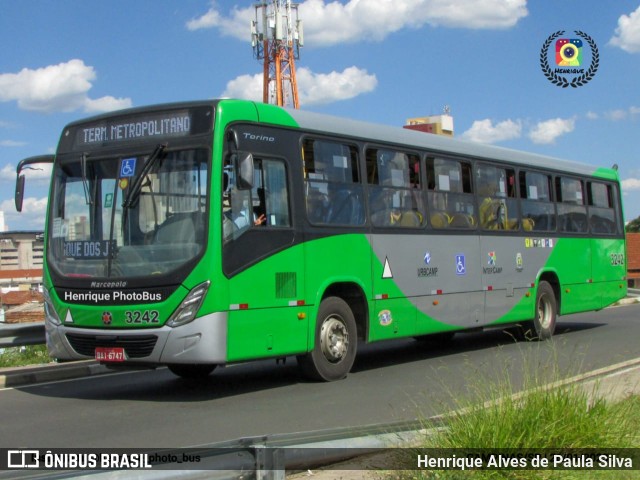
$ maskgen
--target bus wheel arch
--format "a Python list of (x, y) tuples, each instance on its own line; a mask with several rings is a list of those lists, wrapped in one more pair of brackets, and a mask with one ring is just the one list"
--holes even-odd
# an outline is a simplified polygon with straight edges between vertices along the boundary
[(334, 381), (344, 378), (350, 371), (355, 359), (358, 343), (356, 322), (353, 312), (349, 304), (341, 298), (334, 296), (327, 296), (321, 302), (315, 323), (314, 344), (312, 350), (306, 354), (298, 356), (298, 363), (304, 375), (311, 379), (325, 381)]
[(334, 296), (342, 299), (348, 304), (354, 316), (357, 329), (357, 338), (365, 341), (368, 337), (368, 306), (364, 292), (361, 286), (354, 282), (338, 282), (330, 285), (324, 292), (321, 300)]

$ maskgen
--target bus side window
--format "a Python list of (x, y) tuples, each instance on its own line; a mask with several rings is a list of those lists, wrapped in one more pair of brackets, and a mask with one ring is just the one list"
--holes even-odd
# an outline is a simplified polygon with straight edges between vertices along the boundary
[(254, 225), (265, 225), (271, 227), (287, 227), (291, 226), (286, 169), (284, 162), (280, 160), (272, 159), (260, 159), (255, 162), (255, 177), (254, 186), (252, 192), (252, 205)]
[(519, 230), (519, 221), (518, 206), (516, 195), (515, 174), (514, 170), (478, 163), (476, 170), (480, 226), (486, 230)]
[(599, 234), (614, 234), (618, 233), (618, 228), (616, 224), (616, 216), (614, 206), (613, 185), (597, 182), (588, 182), (589, 225), (592, 232)]
[(307, 217), (310, 223), (315, 224), (356, 225), (364, 225), (364, 202), (362, 185), (359, 180), (357, 148), (353, 145), (349, 145), (333, 141), (312, 139), (307, 138), (303, 142), (303, 148), (304, 174)]
[(525, 231), (556, 231), (556, 222), (555, 207), (552, 202), (551, 191), (551, 178), (547, 175), (541, 173), (520, 171), (519, 176), (522, 217), (522, 226)]
[(565, 177), (556, 177), (555, 182), (556, 188), (558, 219), (558, 224), (560, 231), (572, 233), (585, 233), (588, 229), (588, 225), (584, 194), (583, 183), (581, 180)]
[(369, 202), (371, 222), (374, 226), (415, 228), (423, 225), (425, 220), (423, 193), (420, 188), (419, 156), (393, 150), (384, 149), (368, 148), (366, 152), (367, 177), (370, 185), (369, 190)]
[(431, 224), (435, 229), (449, 228), (472, 229), (476, 228), (477, 220), (472, 184), (471, 167), (469, 163), (446, 159), (429, 157), (426, 162), (429, 181), (428, 198)]

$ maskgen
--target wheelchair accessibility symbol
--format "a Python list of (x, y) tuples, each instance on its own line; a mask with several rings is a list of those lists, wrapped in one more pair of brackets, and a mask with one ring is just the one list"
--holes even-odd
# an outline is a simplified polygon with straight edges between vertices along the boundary
[(136, 163), (136, 157), (131, 158), (123, 159), (121, 165), (119, 178), (130, 177), (134, 176)]
[(466, 266), (465, 255), (463, 254), (456, 254), (455, 259), (456, 257), (456, 274), (459, 275), (465, 275), (466, 273)]

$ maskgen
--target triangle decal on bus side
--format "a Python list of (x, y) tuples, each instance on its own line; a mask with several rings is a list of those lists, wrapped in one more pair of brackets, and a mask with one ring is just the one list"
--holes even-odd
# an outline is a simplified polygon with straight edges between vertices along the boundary
[(385, 257), (384, 269), (383, 270), (382, 278), (385, 279), (393, 278), (393, 274), (387, 257)]

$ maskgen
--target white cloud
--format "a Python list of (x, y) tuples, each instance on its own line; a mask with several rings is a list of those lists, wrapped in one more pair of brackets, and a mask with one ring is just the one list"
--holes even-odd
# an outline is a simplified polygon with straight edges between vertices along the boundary
[[(307, 0), (299, 4), (299, 19), (303, 20), (305, 41), (307, 45), (319, 46), (367, 40), (381, 41), (390, 34), (405, 28), (419, 28), (425, 25), (475, 29), (503, 29), (512, 27), (522, 18), (528, 15), (526, 0), (458, 0), (454, 2), (450, 0), (350, 0), (345, 4), (338, 1)], [(187, 22), (187, 29), (194, 30), (205, 28), (219, 28), (223, 34), (247, 41), (249, 40), (249, 22), (255, 18), (255, 7), (234, 8), (229, 16), (225, 17), (219, 12), (214, 2), (209, 10), (204, 14)]]
[(87, 112), (107, 111), (116, 108), (130, 107), (132, 103), (130, 98), (124, 98), (104, 97), (96, 99), (90, 99), (87, 94), (92, 87), (92, 82), (97, 78), (93, 67), (85, 65), (83, 61), (78, 59), (74, 59), (67, 62), (40, 68), (34, 70), (25, 68), (17, 73), (8, 73), (0, 74), (0, 102), (16, 101), (21, 109), (48, 113), (60, 111), (66, 112), (83, 109)]
[(521, 137), (522, 126), (519, 120), (514, 121), (510, 119), (495, 124), (489, 119), (474, 121), (470, 129), (464, 132), (461, 136), (464, 139), (480, 143), (494, 143)]
[(7, 200), (0, 202), (0, 210), (5, 213), (5, 224), (9, 226), (12, 230), (43, 230), (47, 204), (47, 197), (40, 198), (28, 197), (24, 199), (22, 212), (18, 213), (15, 209), (14, 199)]
[(616, 110), (612, 110), (604, 113), (605, 118), (612, 121), (619, 121), (623, 120), (627, 118), (627, 111), (622, 109), (618, 109)]
[(554, 143), (557, 138), (564, 134), (572, 132), (575, 127), (575, 118), (565, 119), (557, 118), (541, 122), (540, 122), (529, 132), (529, 137), (535, 144), (547, 144)]
[(262, 101), (263, 91), (263, 73), (252, 75), (247, 74), (239, 76), (234, 79), (227, 82), (226, 88), (221, 97), (234, 98), (258, 101)]
[(609, 43), (622, 49), (630, 53), (635, 53), (640, 52), (640, 6), (636, 10), (629, 15), (621, 15), (618, 20), (618, 26), (615, 31), (615, 35), (611, 38)]
[(629, 119), (634, 120), (636, 116), (640, 115), (640, 107), (635, 106), (631, 106), (625, 109), (621, 108), (607, 111), (601, 114), (594, 112), (590, 111), (586, 113), (585, 118), (592, 120), (596, 120), (600, 118), (603, 118), (610, 121), (621, 121)]
[(622, 179), (621, 184), (623, 191), (640, 191), (640, 179), (636, 178), (629, 178), (624, 180), (623, 181)]
[[(27, 183), (42, 184), (48, 185), (51, 176), (52, 168), (52, 164), (48, 163), (41, 164), (34, 164), (29, 166), (22, 171), (27, 179)], [(6, 181), (15, 182), (16, 178), (16, 167), (11, 164), (6, 164), (0, 171), (0, 181)]]
[(15, 141), (11, 140), (3, 140), (1, 141), (0, 142), (0, 147), (20, 147), (26, 145), (26, 143), (24, 142)]
[(132, 103), (130, 98), (116, 98), (112, 96), (105, 96), (94, 100), (87, 98), (84, 105), (85, 112), (92, 113), (107, 112), (131, 107)]
[(305, 68), (297, 69), (297, 78), (299, 89), (300, 101), (302, 105), (314, 105), (325, 104), (341, 100), (346, 100), (357, 96), (361, 94), (373, 91), (377, 85), (377, 79), (375, 75), (370, 75), (366, 70), (351, 66), (340, 72), (333, 71), (327, 74), (316, 74)]
[[(188, 21), (186, 25), (188, 29), (192, 31), (220, 26), (222, 18), (215, 8), (213, 7), (201, 16)], [(244, 9), (248, 11), (250, 9)]]
[[(307, 106), (331, 103), (335, 101), (350, 99), (361, 94), (373, 91), (377, 85), (376, 75), (371, 75), (365, 70), (353, 66), (347, 68), (341, 72), (334, 71), (328, 74), (314, 73), (309, 68), (300, 68), (296, 70), (299, 97), (301, 105)], [(258, 101), (263, 101), (263, 73), (252, 75), (242, 75), (228, 82), (222, 97), (240, 98)]]

